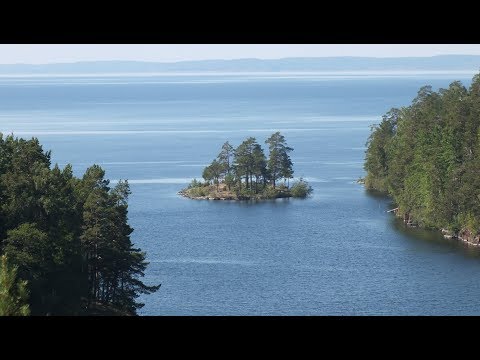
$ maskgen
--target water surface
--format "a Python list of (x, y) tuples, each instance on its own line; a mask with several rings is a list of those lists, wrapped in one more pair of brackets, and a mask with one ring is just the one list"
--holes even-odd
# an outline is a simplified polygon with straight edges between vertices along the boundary
[[(38, 136), (46, 149), (53, 149), (53, 162), (73, 164), (78, 177), (93, 163), (101, 164), (111, 180), (129, 179), (133, 193), (130, 200), (130, 222), (134, 229), (133, 241), (146, 252), (150, 263), (144, 279), (148, 284), (163, 284), (158, 293), (140, 297), (146, 305), (139, 313), (147, 315), (478, 315), (480, 258), (477, 251), (444, 239), (437, 233), (405, 228), (385, 212), (391, 205), (388, 199), (367, 192), (354, 180), (364, 175), (362, 166), (369, 127), (393, 106), (409, 105), (421, 85), (429, 84), (438, 89), (459, 78), (468, 86), (471, 76), (440, 74), (397, 76), (312, 76), (203, 76), (198, 74), (189, 76), (120, 76), (0, 78), (0, 131), (26, 137)], [(203, 167), (215, 157), (224, 141), (237, 145), (246, 137), (253, 136), (261, 143), (276, 130), (281, 131), (295, 150), (292, 154), (296, 177), (306, 177), (315, 190), (310, 199), (281, 199), (256, 203), (195, 201), (180, 197), (176, 193), (194, 177), (200, 178)]]

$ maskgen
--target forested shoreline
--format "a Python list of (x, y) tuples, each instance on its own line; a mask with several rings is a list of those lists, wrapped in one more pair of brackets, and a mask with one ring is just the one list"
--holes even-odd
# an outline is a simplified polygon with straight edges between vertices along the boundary
[[(311, 194), (313, 190), (307, 182), (301, 178), (290, 186), (290, 180), (294, 175), (293, 164), (289, 154), (293, 149), (288, 145), (284, 136), (280, 132), (276, 132), (264, 141), (268, 145), (269, 155), (267, 159), (262, 147), (254, 137), (249, 137), (235, 148), (227, 140), (222, 146), (218, 156), (202, 171), (203, 183), (194, 179), (188, 187), (178, 192), (183, 196), (195, 199), (230, 200), (271, 199), (293, 197), (305, 198)], [(283, 183), (277, 183), (283, 179)]]
[(109, 314), (134, 315), (143, 305), (135, 300), (139, 295), (155, 292), (160, 286), (147, 286), (140, 280), (146, 268), (145, 253), (134, 247), (130, 237), (133, 230), (128, 223), (128, 199), (130, 189), (127, 181), (120, 181), (112, 188), (103, 169), (96, 164), (88, 168), (82, 178), (75, 178), (70, 164), (61, 169), (56, 165), (51, 167), (51, 151), (44, 151), (37, 138), (27, 140), (17, 138), (11, 135), (5, 137), (0, 132), (0, 256), (0, 315), (72, 315)]
[(364, 168), (366, 172), (365, 185), (367, 189), (373, 189), (389, 194), (398, 206), (396, 213), (408, 223), (428, 228), (441, 229), (447, 237), (456, 237), (477, 246), (480, 241), (480, 73), (473, 77), (471, 85), (467, 88), (459, 81), (452, 82), (447, 89), (432, 90), (431, 86), (422, 87), (410, 106), (399, 108), (392, 108), (383, 118), (381, 123), (372, 127), (372, 132), (368, 140)]

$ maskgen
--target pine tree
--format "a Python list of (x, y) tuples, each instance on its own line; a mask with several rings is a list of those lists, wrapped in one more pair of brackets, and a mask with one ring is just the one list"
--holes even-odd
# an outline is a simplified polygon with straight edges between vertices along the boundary
[(260, 144), (255, 144), (252, 151), (253, 163), (252, 171), (255, 177), (255, 193), (258, 193), (258, 183), (260, 179), (263, 180), (264, 186), (267, 179), (267, 161), (264, 153), (262, 148), (261, 148)]
[[(127, 213), (127, 202), (130, 191), (127, 183), (121, 182), (111, 190), (103, 169), (97, 165), (88, 168), (82, 179), (75, 178), (70, 164), (62, 170), (56, 165), (50, 169), (50, 152), (45, 152), (37, 139), (26, 140), (0, 134), (0, 249), (15, 266), (20, 278), (28, 282), (30, 309), (34, 315), (56, 314), (68, 315), (85, 313), (85, 305), (99, 302), (132, 313), (142, 305), (134, 301), (139, 294), (154, 292), (159, 288), (146, 286), (140, 280), (147, 265), (144, 253), (133, 247), (129, 237), (133, 230), (128, 224)], [(26, 291), (25, 283), (21, 281), (19, 290), (22, 294)]]
[(254, 162), (254, 158), (253, 153), (256, 144), (256, 139), (253, 137), (249, 137), (244, 141), (235, 149), (234, 160), (234, 166), (237, 178), (245, 177), (246, 188), (252, 190), (252, 182)]
[(367, 187), (388, 192), (397, 204), (401, 215), (406, 219), (413, 220), (422, 226), (436, 228), (449, 228), (455, 231), (466, 229), (474, 233), (480, 233), (480, 195), (479, 191), (480, 183), (478, 175), (480, 167), (479, 154), (480, 150), (480, 74), (475, 76), (469, 89), (465, 88), (459, 80), (451, 83), (449, 87), (435, 92), (430, 85), (422, 87), (410, 106), (399, 109), (394, 109), (385, 115), (381, 124), (374, 127), (367, 144), (365, 167), (367, 174), (365, 183)]
[(223, 173), (226, 174), (230, 174), (230, 173), (232, 169), (231, 168), (232, 158), (234, 154), (234, 149), (227, 140), (222, 146), (221, 151), (218, 156), (217, 158), (219, 163), (223, 166)]
[(17, 274), (18, 266), (10, 266), (8, 263), (7, 256), (4, 255), (0, 257), (0, 316), (28, 316), (30, 313), (28, 302), (28, 296), (27, 283), (26, 281), (17, 279)]
[(269, 147), (268, 171), (271, 178), (272, 184), (275, 189), (277, 179), (284, 178), (291, 178), (293, 175), (293, 165), (288, 154), (288, 153), (294, 149), (290, 147), (289, 148), (286, 142), (285, 137), (278, 132), (274, 132), (265, 142)]

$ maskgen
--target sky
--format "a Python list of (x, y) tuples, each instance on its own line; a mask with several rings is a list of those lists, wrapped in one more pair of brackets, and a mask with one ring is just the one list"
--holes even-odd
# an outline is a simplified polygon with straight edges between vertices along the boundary
[(362, 56), (367, 57), (401, 57), (418, 56), (422, 57), (447, 54), (480, 55), (480, 44), (317, 44), (176, 44), (67, 44), (0, 44), (0, 64), (13, 64), (17, 63), (38, 64), (87, 61), (124, 60), (163, 62), (172, 62), (190, 60), (225, 59), (255, 58), (262, 59), (274, 59), (290, 57)]

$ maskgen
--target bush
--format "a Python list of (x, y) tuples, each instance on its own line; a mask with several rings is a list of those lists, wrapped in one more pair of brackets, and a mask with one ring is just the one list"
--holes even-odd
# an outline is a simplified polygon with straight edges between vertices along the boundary
[(189, 185), (188, 184), (188, 189), (189, 189), (202, 186), (202, 183), (201, 182), (196, 180), (197, 179), (193, 179)]
[(292, 186), (290, 190), (292, 196), (294, 197), (301, 198), (305, 198), (310, 195), (313, 191), (312, 187), (306, 181), (301, 178), (300, 179), (297, 183), (296, 181)]
[(263, 191), (262, 193), (262, 197), (266, 199), (273, 199), (277, 198), (278, 191), (271, 186), (267, 186)]
[(203, 187), (196, 186), (198, 187), (193, 187), (189, 189), (189, 195), (196, 197), (200, 197), (207, 196), (209, 193), (209, 189), (210, 188), (201, 186)]

